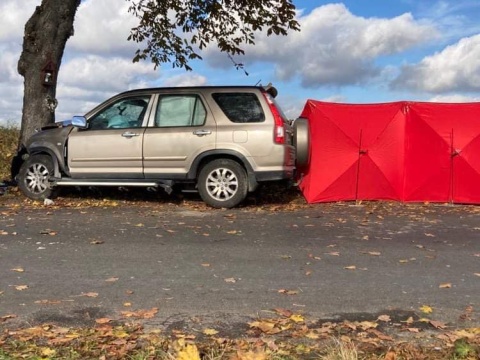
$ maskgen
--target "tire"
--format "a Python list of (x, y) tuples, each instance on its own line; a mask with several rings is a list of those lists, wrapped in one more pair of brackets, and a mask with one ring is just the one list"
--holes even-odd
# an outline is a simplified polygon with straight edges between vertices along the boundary
[(54, 174), (54, 168), (52, 158), (47, 155), (32, 155), (22, 165), (17, 176), (18, 186), (24, 195), (33, 200), (42, 200), (53, 197), (53, 191), (49, 183), (49, 178)]
[(238, 163), (232, 160), (226, 159), (218, 159), (208, 163), (200, 170), (197, 185), (200, 196), (205, 203), (215, 208), (232, 208), (238, 205), (245, 200), (248, 191), (247, 176), (243, 167)]
[(309, 127), (308, 120), (304, 118), (298, 118), (293, 122), (294, 132), (293, 143), (296, 150), (296, 165), (299, 167), (304, 167), (308, 165), (310, 160), (310, 140)]

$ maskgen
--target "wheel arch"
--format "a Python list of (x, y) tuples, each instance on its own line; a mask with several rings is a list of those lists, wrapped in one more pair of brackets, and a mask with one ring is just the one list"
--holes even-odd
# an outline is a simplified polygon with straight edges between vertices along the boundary
[(229, 159), (237, 162), (245, 169), (247, 177), (248, 183), (248, 191), (251, 192), (255, 190), (258, 186), (258, 183), (253, 168), (245, 156), (238, 152), (233, 150), (221, 150), (217, 149), (202, 153), (194, 160), (187, 175), (188, 179), (197, 179), (200, 171), (204, 165), (214, 160), (219, 159)]
[(54, 170), (54, 176), (58, 178), (61, 177), (61, 172), (65, 170), (63, 159), (61, 154), (59, 150), (50, 148), (52, 147), (42, 145), (35, 146), (31, 146), (28, 152), (29, 156), (38, 155), (47, 155), (51, 157), (53, 162)]

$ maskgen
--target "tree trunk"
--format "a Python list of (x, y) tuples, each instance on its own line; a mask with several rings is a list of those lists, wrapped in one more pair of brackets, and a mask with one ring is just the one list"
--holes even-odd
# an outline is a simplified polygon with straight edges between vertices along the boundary
[(23, 45), (23, 50), (18, 63), (18, 73), (24, 77), (24, 91), (23, 108), (19, 147), (34, 133), (35, 129), (55, 122), (54, 114), (56, 103), (56, 81), (66, 43), (69, 37), (73, 35), (73, 24), (76, 11), (80, 4), (81, 0), (42, 0), (41, 6), (37, 6), (35, 11), (26, 24)]

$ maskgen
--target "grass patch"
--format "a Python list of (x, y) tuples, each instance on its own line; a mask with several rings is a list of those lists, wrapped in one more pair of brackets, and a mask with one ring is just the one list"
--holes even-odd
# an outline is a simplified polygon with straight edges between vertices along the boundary
[[(6, 180), (10, 180), (10, 167), (11, 161), (16, 152), (19, 136), (19, 129), (13, 125), (11, 126), (0, 126), (0, 154), (2, 154), (0, 158), (0, 181)], [(0, 358), (1, 360), (1, 353)]]

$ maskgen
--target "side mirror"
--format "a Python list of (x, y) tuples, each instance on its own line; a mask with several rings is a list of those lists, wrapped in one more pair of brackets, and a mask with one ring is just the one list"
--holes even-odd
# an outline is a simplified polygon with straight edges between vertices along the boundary
[(85, 117), (83, 116), (73, 116), (72, 120), (72, 124), (75, 128), (76, 127), (83, 129), (86, 129), (87, 127), (87, 121)]

